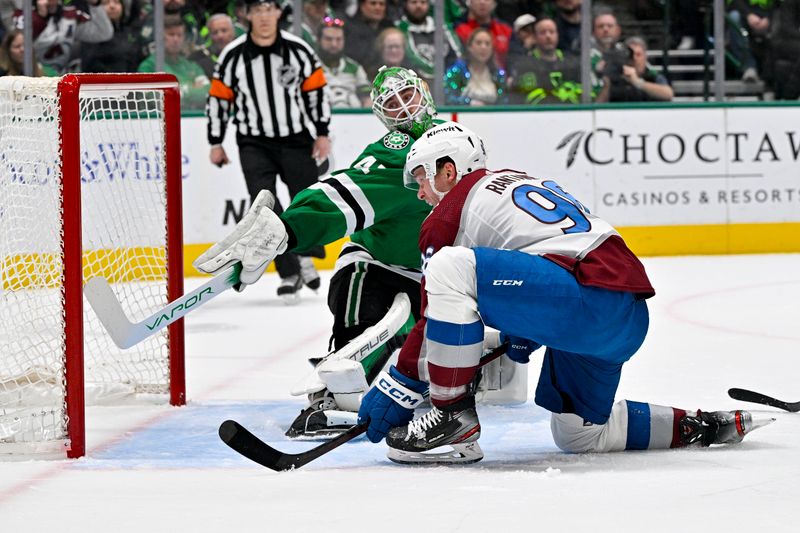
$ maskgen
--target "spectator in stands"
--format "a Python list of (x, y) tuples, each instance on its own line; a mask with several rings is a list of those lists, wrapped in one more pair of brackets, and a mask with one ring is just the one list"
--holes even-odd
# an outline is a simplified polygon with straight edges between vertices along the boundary
[[(410, 68), (409, 63), (405, 57), (406, 43), (405, 36), (402, 31), (395, 27), (391, 27), (383, 30), (378, 36), (375, 43), (376, 50), (378, 51), (380, 59), (379, 63), (388, 67), (399, 67)], [(370, 78), (374, 78), (377, 73), (377, 69), (369, 73)]]
[(81, 70), (85, 72), (118, 72), (134, 72), (143, 59), (143, 47), (139, 30), (133, 27), (128, 13), (122, 0), (100, 0), (102, 5), (114, 29), (113, 37), (109, 40), (94, 46), (85, 46), (81, 48)]
[[(76, 47), (81, 43), (98, 43), (107, 41), (113, 37), (114, 29), (99, 0), (88, 0), (88, 4), (83, 2), (72, 2), (65, 6), (61, 0), (37, 0), (32, 15), (34, 45), (33, 50), (44, 66), (60, 74), (70, 71), (78, 70), (77, 65), (71, 66), (70, 62), (77, 54)], [(14, 19), (17, 29), (23, 29), (25, 24), (23, 12), (19, 8)]]
[[(404, 33), (407, 44), (406, 55), (410, 68), (431, 85), (434, 75), (434, 59), (435, 55), (434, 40), (437, 29), (433, 17), (429, 15), (430, 5), (429, 0), (405, 0), (404, 7), (404, 13), (396, 26)], [(444, 65), (450, 65), (461, 56), (462, 52), (461, 40), (455, 35), (451, 24), (445, 22), (443, 39), (445, 48), (444, 54)]]
[(495, 15), (500, 19), (506, 21), (514, 21), (521, 16), (525, 14), (531, 15), (537, 18), (549, 13), (546, 12), (552, 9), (546, 4), (550, 4), (551, 0), (497, 0), (497, 6), (495, 10)]
[(15, 20), (17, 9), (21, 10), (20, 0), (0, 0), (0, 21), (2, 21), (3, 30), (9, 31), (15, 27)]
[(647, 47), (645, 41), (639, 37), (631, 37), (625, 40), (624, 45), (630, 52), (630, 60), (620, 65), (622, 72), (616, 73), (609, 67), (615, 67), (615, 63), (608, 63), (604, 72), (604, 81), (603, 88), (597, 99), (599, 101), (623, 102), (650, 101), (668, 101), (672, 100), (674, 93), (666, 78), (655, 70), (648, 64), (646, 56)]
[(535, 45), (534, 23), (538, 20), (532, 14), (524, 14), (514, 19), (513, 28), (514, 32), (510, 44), (507, 59), (507, 70), (510, 74), (516, 71), (516, 63), (531, 53)]
[(734, 22), (739, 23), (747, 32), (750, 51), (755, 60), (755, 65), (745, 63), (742, 79), (746, 81), (758, 81), (758, 72), (770, 86), (773, 80), (772, 67), (772, 52), (771, 39), (773, 15), (779, 4), (778, 0), (732, 0), (730, 7), (730, 15)]
[(704, 26), (704, 21), (705, 11), (710, 8), (711, 1), (683, 0), (674, 0), (674, 13), (672, 17), (672, 40), (678, 50), (689, 50), (703, 48), (706, 37), (706, 30)]
[(234, 18), (235, 26), (238, 28), (244, 28), (246, 34), (249, 27), (249, 23), (247, 19), (247, 5), (245, 0), (235, 0)]
[[(0, 45), (0, 76), (19, 76), (24, 75), (24, 51), (25, 43), (23, 30), (17, 29), (12, 29), (6, 33)], [(37, 77), (42, 76), (42, 67), (38, 62), (34, 60), (32, 76)]]
[(386, 0), (387, 4), (387, 8), (386, 15), (387, 19), (394, 24), (401, 19), (404, 12), (404, 8), (405, 0)]
[(614, 81), (619, 81), (622, 74), (622, 64), (632, 64), (631, 50), (623, 45), (620, 40), (621, 34), (621, 28), (613, 11), (609, 7), (601, 6), (594, 11), (592, 23), (592, 47), (590, 53), (593, 92), (598, 95), (598, 101), (607, 101), (608, 91), (602, 92), (604, 79), (608, 78)]
[(217, 13), (208, 18), (207, 27), (209, 31), (209, 36), (211, 43), (208, 47), (211, 57), (216, 61), (220, 53), (229, 43), (235, 39), (237, 35), (234, 21), (229, 15), (222, 13)]
[(579, 54), (581, 43), (580, 33), (581, 21), (581, 12), (582, 0), (555, 0), (556, 13), (553, 18), (556, 22), (559, 39), (558, 48), (566, 53), (573, 54)]
[[(731, 60), (732, 65), (739, 73), (743, 81), (748, 82), (757, 82), (761, 80), (758, 74), (756, 61), (751, 51), (748, 36), (748, 32), (743, 25), (740, 13), (734, 9), (728, 12), (726, 18), (726, 49), (728, 53), (726, 58)], [(726, 71), (726, 77), (730, 78), (729, 71)]]
[(513, 31), (510, 25), (498, 19), (494, 15), (496, 0), (467, 0), (468, 12), (466, 21), (456, 25), (455, 31), (464, 43), (470, 38), (474, 30), (479, 27), (487, 28), (490, 33), (495, 56), (495, 63), (501, 68), (505, 68), (510, 41)]
[(340, 18), (349, 18), (353, 16), (357, 13), (357, 4), (356, 0), (329, 0), (329, 6), (334, 15)]
[(527, 51), (531, 51), (536, 45), (535, 24), (537, 21), (536, 17), (530, 14), (523, 14), (515, 19), (514, 22), (513, 27), (515, 35), (524, 49)]
[(345, 54), (363, 66), (367, 72), (376, 71), (380, 65), (380, 59), (374, 44), (379, 32), (394, 25), (386, 16), (386, 0), (359, 0), (358, 11), (355, 16), (349, 19), (345, 26), (346, 39), (345, 48)]
[(566, 55), (556, 46), (559, 40), (555, 20), (544, 16), (535, 22), (534, 27), (535, 48), (516, 63), (516, 71), (512, 74), (513, 82), (509, 92), (511, 103), (524, 104), (575, 104), (580, 103), (582, 91), (580, 79), (580, 63), (574, 56)]
[(208, 18), (207, 23), (207, 27), (209, 35), (210, 43), (196, 48), (189, 56), (190, 60), (200, 65), (207, 77), (211, 78), (219, 55), (225, 47), (236, 38), (236, 33), (233, 19), (229, 15), (222, 13), (217, 13)]
[(325, 17), (318, 31), (317, 39), (319, 46), (319, 55), (329, 90), (330, 104), (332, 108), (350, 108), (369, 107), (371, 103), (369, 94), (371, 89), (370, 83), (364, 68), (352, 59), (344, 55), (345, 43), (344, 22), (340, 18)]
[(497, 67), (494, 61), (493, 36), (487, 28), (479, 27), (474, 30), (467, 40), (464, 58), (457, 60), (447, 71), (445, 75), (445, 99), (447, 104), (456, 104), (474, 106), (490, 105), (506, 103), (506, 74), (504, 70)]
[[(185, 27), (186, 41), (191, 47), (201, 44), (200, 32), (201, 28), (205, 26), (205, 11), (202, 6), (202, 2), (198, 0), (163, 0), (164, 15), (177, 15), (183, 20)], [(146, 53), (149, 54), (153, 52), (152, 44), (155, 32), (154, 24), (155, 22), (152, 3), (148, 2), (144, 7), (143, 13), (144, 17), (141, 27), (142, 38), (147, 49)]]
[[(209, 79), (198, 64), (188, 59), (185, 52), (187, 45), (184, 20), (177, 14), (164, 16), (164, 71), (174, 75), (179, 81), (183, 108), (200, 109), (204, 107), (210, 83)], [(155, 65), (155, 57), (151, 55), (138, 66), (138, 72), (156, 72)]]
[(444, 20), (455, 27), (457, 24), (466, 20), (467, 14), (466, 0), (444, 0)]
[(303, 10), (302, 17), (302, 32), (301, 37), (318, 52), (318, 43), (317, 39), (323, 20), (327, 17), (332, 17), (333, 13), (330, 8), (327, 0), (303, 0), (302, 6)]
[(610, 51), (619, 45), (621, 34), (621, 28), (614, 13), (608, 8), (599, 8), (595, 13), (593, 20), (592, 33), (594, 48), (602, 54)]
[(773, 86), (775, 99), (798, 99), (800, 95), (800, 0), (784, 0), (777, 10), (773, 15), (773, 23), (772, 46), (774, 62), (773, 70), (774, 74)]

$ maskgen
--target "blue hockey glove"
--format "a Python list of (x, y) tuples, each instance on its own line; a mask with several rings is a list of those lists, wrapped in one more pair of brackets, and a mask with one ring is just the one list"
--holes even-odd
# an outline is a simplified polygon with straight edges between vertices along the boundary
[(510, 359), (518, 363), (525, 364), (529, 363), (529, 358), (532, 353), (541, 346), (541, 345), (531, 340), (502, 333), (501, 332), (500, 337), (501, 342), (508, 342), (508, 348), (506, 354)]
[(423, 402), (423, 395), (428, 389), (427, 383), (409, 378), (398, 371), (395, 367), (391, 366), (388, 374), (384, 371), (378, 376), (374, 384), (362, 400), (358, 415), (358, 423), (362, 424), (368, 421), (369, 425), (366, 433), (369, 440), (374, 443), (380, 442), (392, 428), (404, 425), (412, 420), (415, 408)]

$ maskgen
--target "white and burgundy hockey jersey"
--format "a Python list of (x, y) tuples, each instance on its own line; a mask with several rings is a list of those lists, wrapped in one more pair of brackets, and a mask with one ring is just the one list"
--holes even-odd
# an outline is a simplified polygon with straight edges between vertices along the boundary
[[(446, 246), (483, 247), (519, 251), (542, 256), (570, 271), (582, 285), (633, 293), (639, 298), (649, 298), (655, 294), (642, 264), (611, 225), (590, 213), (584, 206), (552, 180), (532, 177), (513, 170), (491, 171), (481, 169), (463, 177), (432, 211), (422, 225), (419, 242), (423, 257), (423, 267), (436, 251)], [(419, 379), (418, 362), (423, 345), (425, 318), (415, 326), (402, 348), (397, 366), (398, 370), (415, 379)], [(423, 278), (422, 294), (423, 312), (427, 304)]]

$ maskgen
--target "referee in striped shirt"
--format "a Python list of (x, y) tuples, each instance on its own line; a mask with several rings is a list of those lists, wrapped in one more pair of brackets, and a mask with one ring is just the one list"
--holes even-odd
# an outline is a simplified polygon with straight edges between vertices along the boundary
[[(276, 193), (276, 174), (280, 175), (292, 196), (317, 181), (317, 161), (324, 161), (330, 153), (328, 134), (330, 108), (325, 77), (319, 60), (314, 51), (303, 41), (278, 27), (282, 9), (276, 0), (246, 0), (250, 32), (229, 43), (219, 56), (210, 88), (206, 112), (211, 163), (220, 167), (230, 162), (222, 145), (229, 117), (235, 127), (241, 166), (252, 201), (263, 188)], [(282, 281), (277, 293), (289, 303), (297, 302), (297, 292), (304, 283), (313, 289), (319, 288), (320, 282), (310, 257), (299, 257), (288, 253), (277, 257), (274, 262)], [(322, 247), (309, 253), (324, 258)], [(279, 214), (284, 210), (278, 201), (274, 211)]]

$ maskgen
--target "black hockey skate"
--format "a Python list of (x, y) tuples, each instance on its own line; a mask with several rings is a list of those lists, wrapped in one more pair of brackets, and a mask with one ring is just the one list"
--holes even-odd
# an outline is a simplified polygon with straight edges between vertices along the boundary
[[(477, 441), (480, 436), (480, 425), (475, 407), (475, 396), (468, 396), (454, 404), (440, 408), (433, 406), (431, 410), (421, 417), (411, 422), (407, 426), (395, 428), (389, 431), (385, 441), (390, 448), (386, 456), (392, 461), (403, 464), (434, 464), (473, 463), (483, 459), (483, 453)], [(450, 446), (452, 450), (434, 451), (443, 446)]]
[(686, 446), (692, 445), (709, 446), (713, 444), (725, 444), (741, 442), (745, 435), (758, 428), (773, 422), (775, 418), (754, 421), (750, 412), (740, 410), (734, 411), (698, 412), (695, 416), (687, 414), (680, 420), (679, 425), (681, 443)]
[(300, 414), (292, 423), (285, 435), (294, 439), (316, 439), (333, 437), (345, 432), (357, 424), (357, 413), (339, 410), (334, 398), (328, 395), (326, 391), (322, 391), (322, 395), (312, 400), (309, 406), (302, 410)]
[(314, 265), (312, 258), (311, 257), (299, 256), (300, 270), (300, 276), (304, 284), (312, 290), (316, 292), (320, 288), (321, 284), (320, 277)]
[(303, 282), (299, 274), (295, 274), (286, 278), (282, 278), (279, 286), (277, 290), (277, 295), (288, 305), (293, 305), (299, 303), (299, 290), (303, 287)]

